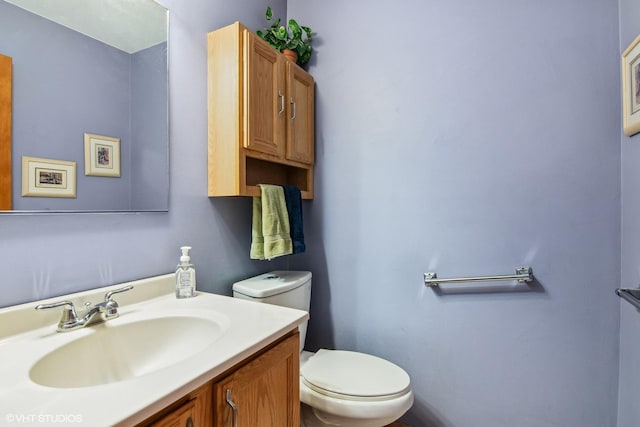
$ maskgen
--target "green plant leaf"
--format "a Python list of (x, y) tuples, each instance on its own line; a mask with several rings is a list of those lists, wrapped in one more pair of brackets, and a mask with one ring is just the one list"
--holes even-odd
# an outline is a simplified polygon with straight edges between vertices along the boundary
[(267, 20), (271, 20), (273, 15), (272, 14), (272, 10), (270, 6), (268, 6), (266, 10), (266, 14), (265, 15)]
[(299, 53), (298, 59), (298, 63), (301, 65), (302, 65), (308, 62), (310, 59), (312, 52), (312, 50), (311, 46), (307, 45), (309, 47), (308, 48), (303, 54)]
[(305, 26), (301, 26), (301, 28), (305, 31), (307, 39), (310, 41), (312, 37), (312, 29), (309, 27)]
[(286, 29), (284, 26), (280, 26), (277, 30), (275, 36), (280, 40), (286, 41), (288, 37), (288, 34)]
[(296, 20), (290, 18), (289, 23), (289, 28), (291, 29), (293, 36), (294, 39), (301, 39), (302, 35), (302, 31)]

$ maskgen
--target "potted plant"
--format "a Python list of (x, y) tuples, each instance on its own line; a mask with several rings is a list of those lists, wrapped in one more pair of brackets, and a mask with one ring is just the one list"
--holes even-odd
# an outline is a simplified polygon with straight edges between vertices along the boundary
[[(272, 22), (271, 26), (256, 32), (258, 36), (267, 42), (277, 50), (282, 52), (290, 59), (300, 65), (303, 65), (309, 61), (312, 51), (311, 43), (312, 39), (312, 29), (305, 26), (299, 25), (295, 19), (290, 19), (287, 26), (280, 25), (281, 19), (279, 18)], [(270, 5), (266, 10), (266, 17), (267, 21), (272, 21), (273, 17)], [(297, 59), (293, 59), (291, 53), (286, 51), (292, 51), (295, 55)]]

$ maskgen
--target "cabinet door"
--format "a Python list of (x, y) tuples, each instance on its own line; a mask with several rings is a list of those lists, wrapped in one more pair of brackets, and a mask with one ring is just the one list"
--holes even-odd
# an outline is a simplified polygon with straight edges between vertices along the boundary
[(295, 333), (277, 345), (215, 384), (214, 385), (214, 427), (299, 427), (299, 335)]
[(313, 77), (294, 64), (287, 62), (288, 94), (288, 100), (290, 109), (289, 113), (287, 129), (287, 139), (286, 158), (290, 160), (297, 161), (313, 165), (314, 159), (314, 82)]
[(212, 423), (212, 410), (211, 406), (212, 398), (212, 387), (210, 382), (193, 391), (173, 404), (142, 422), (137, 425), (137, 427), (209, 427)]
[(246, 133), (244, 140), (245, 148), (280, 157), (284, 157), (285, 151), (285, 130), (286, 104), (285, 81), (283, 69), (283, 60), (280, 54), (265, 42), (247, 30), (244, 30), (245, 52), (244, 59), (245, 63), (244, 108), (244, 129)]
[(196, 423), (197, 417), (195, 399), (186, 403), (179, 408), (168, 414), (161, 419), (153, 423), (150, 427), (197, 427)]

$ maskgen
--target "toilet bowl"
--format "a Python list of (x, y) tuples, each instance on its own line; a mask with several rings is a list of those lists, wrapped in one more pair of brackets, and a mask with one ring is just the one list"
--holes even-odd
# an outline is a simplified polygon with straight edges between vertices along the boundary
[(410, 380), (408, 374), (398, 366), (381, 358), (367, 354), (349, 351), (320, 349), (315, 353), (304, 352), (301, 356), (300, 382), (301, 414), (301, 425), (305, 427), (327, 426), (378, 427), (386, 425), (396, 420), (410, 408), (413, 403), (413, 394), (410, 388)]
[[(306, 427), (337, 426), (352, 427), (381, 427), (391, 423), (401, 417), (413, 404), (413, 395), (408, 374), (401, 368), (393, 363), (373, 355), (350, 351), (321, 349), (314, 353), (303, 350), (306, 336), (307, 322), (300, 326), (300, 380), (301, 426)], [(234, 297), (295, 308), (309, 311), (311, 291), (311, 273), (302, 271), (275, 271), (244, 280), (233, 285)]]

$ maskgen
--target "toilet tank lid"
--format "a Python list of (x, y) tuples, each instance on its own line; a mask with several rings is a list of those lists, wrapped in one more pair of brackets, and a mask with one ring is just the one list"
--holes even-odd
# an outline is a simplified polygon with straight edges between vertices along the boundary
[(292, 290), (310, 281), (312, 276), (311, 272), (305, 271), (283, 271), (279, 270), (266, 273), (237, 282), (233, 286), (233, 291), (254, 298), (263, 298), (275, 295)]

